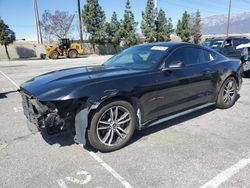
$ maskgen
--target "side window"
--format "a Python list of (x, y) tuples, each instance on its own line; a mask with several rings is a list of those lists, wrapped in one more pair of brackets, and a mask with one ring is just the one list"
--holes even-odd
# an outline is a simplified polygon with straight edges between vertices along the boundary
[(166, 64), (167, 65), (169, 65), (175, 62), (179, 62), (178, 61), (185, 63), (186, 66), (200, 64), (210, 62), (216, 59), (216, 54), (206, 50), (200, 49), (202, 48), (189, 47), (185, 47), (183, 48), (178, 49), (167, 59)]
[(233, 46), (236, 47), (241, 44), (242, 44), (241, 41), (242, 43), (241, 39), (234, 39), (233, 42)]
[(188, 61), (187, 65), (191, 65), (203, 63), (205, 61), (205, 57), (204, 54), (203, 49), (197, 48), (187, 48), (188, 60)]
[(204, 63), (210, 62), (215, 60), (216, 58), (217, 60), (217, 54), (206, 50), (203, 50), (204, 56)]
[(245, 38), (241, 39), (240, 40), (240, 44), (246, 44), (250, 42), (250, 40)]
[(228, 39), (224, 41), (224, 47), (228, 48), (226, 47), (232, 47), (233, 43), (232, 45), (232, 39)]
[(182, 48), (178, 49), (172, 53), (168, 59), (166, 60), (165, 64), (168, 66), (173, 63), (178, 62), (182, 62), (186, 64), (187, 64), (188, 60), (187, 54), (186, 51), (187, 48)]

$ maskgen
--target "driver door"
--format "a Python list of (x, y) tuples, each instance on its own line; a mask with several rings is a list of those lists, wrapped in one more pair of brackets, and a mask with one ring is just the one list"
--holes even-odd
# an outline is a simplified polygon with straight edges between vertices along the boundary
[(184, 66), (183, 67), (171, 69), (164, 71), (159, 72), (157, 79), (158, 88), (161, 88), (158, 93), (157, 101), (158, 111), (158, 117), (164, 116), (164, 115), (183, 110), (194, 106), (203, 104), (209, 102), (212, 98), (214, 94), (215, 87), (212, 82), (213, 77), (215, 73), (212, 70), (211, 63), (204, 63), (205, 59), (204, 50), (200, 48), (190, 47), (184, 47), (178, 49), (173, 53), (170, 56), (165, 62), (165, 66), (167, 67), (176, 62), (182, 62)]

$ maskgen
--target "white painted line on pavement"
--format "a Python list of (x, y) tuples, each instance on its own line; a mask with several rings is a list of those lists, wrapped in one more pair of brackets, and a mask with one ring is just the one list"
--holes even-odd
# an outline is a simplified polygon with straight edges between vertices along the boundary
[(80, 180), (76, 178), (72, 177), (66, 177), (65, 180), (66, 180), (73, 183), (82, 185), (86, 184), (91, 181), (92, 178), (90, 174), (86, 171), (81, 171), (77, 172), (77, 175), (82, 175), (87, 177), (83, 180)]
[[(132, 188), (132, 186), (122, 177), (110, 166), (102, 160), (99, 156), (94, 153), (90, 151), (86, 151), (99, 163), (110, 173), (126, 188)], [(14, 81), (1, 71), (0, 72), (5, 78), (6, 78), (14, 85), (19, 89), (19, 87)], [(64, 181), (59, 180), (57, 181), (58, 183), (61, 187), (65, 187), (65, 183), (62, 182)], [(14, 108), (14, 112), (16, 110), (17, 113), (17, 109)]]
[(229, 168), (222, 172), (202, 186), (199, 188), (215, 188), (219, 187), (219, 186), (230, 178), (234, 175), (238, 173), (239, 171), (245, 167), (250, 164), (250, 156), (249, 158), (245, 158), (241, 160), (240, 161), (233, 165)]
[(7, 88), (2, 88), (2, 91), (5, 92), (13, 91), (13, 88), (9, 87)]
[(92, 178), (90, 174), (86, 171), (80, 171), (75, 174), (77, 175), (85, 176), (85, 179), (78, 179), (78, 176), (77, 178), (73, 177), (68, 177), (68, 176), (63, 179), (58, 179), (57, 181), (58, 185), (62, 188), (68, 188), (67, 184), (65, 183), (68, 182), (75, 184), (84, 185), (90, 182)]
[(7, 147), (9, 145), (5, 143), (0, 143), (0, 150), (1, 150)]
[(4, 73), (1, 71), (0, 72), (6, 79), (8, 79), (18, 90), (19, 88), (18, 84), (17, 84), (9, 77)]
[(21, 107), (13, 107), (14, 112), (18, 113), (16, 112), (22, 112), (23, 110), (23, 108)]
[(122, 177), (110, 166), (106, 163), (97, 155), (93, 152), (89, 151), (87, 151), (92, 157), (110, 173), (126, 188), (132, 188), (132, 187), (129, 182), (128, 182)]
[(58, 179), (57, 182), (61, 188), (68, 188), (64, 180), (60, 179)]

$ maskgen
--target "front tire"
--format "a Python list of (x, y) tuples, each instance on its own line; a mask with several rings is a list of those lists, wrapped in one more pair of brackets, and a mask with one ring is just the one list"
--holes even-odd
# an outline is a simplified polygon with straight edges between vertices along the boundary
[(217, 100), (216, 105), (217, 108), (226, 109), (231, 107), (235, 104), (237, 95), (237, 83), (234, 77), (230, 77), (226, 79), (222, 85), (222, 86), (219, 92)]
[(59, 55), (59, 52), (57, 51), (52, 51), (49, 56), (51, 60), (52, 59), (58, 59)]
[(77, 58), (78, 56), (78, 52), (75, 50), (70, 50), (68, 54), (68, 57), (71, 58)]
[(91, 120), (90, 126), (87, 133), (88, 139), (91, 145), (95, 148), (102, 152), (108, 152), (113, 151), (119, 149), (125, 145), (129, 141), (133, 134), (135, 129), (136, 123), (136, 118), (135, 114), (134, 109), (131, 104), (125, 101), (116, 101), (109, 103), (99, 109), (93, 116)]

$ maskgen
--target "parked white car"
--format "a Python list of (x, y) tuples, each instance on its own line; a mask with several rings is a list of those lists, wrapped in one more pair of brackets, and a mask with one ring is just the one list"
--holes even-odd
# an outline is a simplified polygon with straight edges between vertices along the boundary
[(242, 44), (237, 46), (236, 49), (245, 49), (241, 52), (244, 54), (245, 58), (246, 61), (243, 63), (243, 67), (244, 71), (246, 77), (250, 77), (250, 58), (249, 54), (250, 50), (250, 43), (246, 43), (248, 44)]

